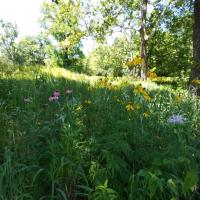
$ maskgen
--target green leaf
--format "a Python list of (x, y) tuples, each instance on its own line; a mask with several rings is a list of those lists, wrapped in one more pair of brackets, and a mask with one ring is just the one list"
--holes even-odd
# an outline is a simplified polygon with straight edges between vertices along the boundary
[(152, 174), (151, 175), (151, 176), (149, 180), (148, 187), (148, 188), (150, 192), (150, 199), (152, 199), (156, 193), (158, 189), (162, 189), (162, 183), (158, 177), (156, 175)]
[(184, 182), (183, 187), (183, 191), (185, 194), (189, 192), (189, 191), (193, 189), (193, 188), (198, 182), (198, 172), (196, 170), (192, 170), (192, 171), (187, 172)]
[(175, 194), (177, 194), (177, 189), (176, 185), (172, 179), (168, 179), (167, 184), (167, 185), (170, 190), (171, 191)]

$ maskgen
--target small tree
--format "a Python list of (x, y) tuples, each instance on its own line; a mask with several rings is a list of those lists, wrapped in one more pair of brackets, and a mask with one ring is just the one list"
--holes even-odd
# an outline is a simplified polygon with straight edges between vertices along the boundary
[(49, 43), (50, 42), (46, 38), (41, 35), (40, 35), (33, 37), (27, 36), (23, 38), (19, 41), (17, 45), (18, 51), (18, 63), (21, 65), (43, 65), (46, 57), (47, 52), (46, 51), (46, 47)]
[(0, 49), (1, 53), (2, 53), (7, 56), (8, 59), (14, 64), (16, 63), (17, 59), (17, 52), (16, 43), (15, 41), (18, 36), (18, 33), (16, 24), (12, 24), (12, 23), (1, 20), (0, 21)]
[(53, 37), (56, 48), (56, 49), (60, 51), (58, 52), (61, 56), (64, 64), (62, 65), (66, 65), (68, 66), (73, 62), (74, 56), (79, 56), (81, 43), (81, 40), (84, 35), (84, 33), (81, 29), (80, 22), (82, 16), (80, 0), (73, 1), (57, 0), (59, 1), (45, 2), (42, 7), (42, 12), (43, 16), (41, 22), (41, 23), (44, 29), (45, 27), (46, 33), (47, 35)]

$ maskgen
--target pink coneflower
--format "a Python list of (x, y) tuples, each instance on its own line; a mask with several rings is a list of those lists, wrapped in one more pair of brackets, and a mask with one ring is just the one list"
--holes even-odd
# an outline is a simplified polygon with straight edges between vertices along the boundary
[(54, 91), (52, 96), (49, 97), (49, 101), (53, 101), (58, 100), (60, 96), (60, 92), (58, 91)]
[(59, 97), (60, 96), (60, 92), (56, 91), (53, 93), (54, 98), (55, 97)]
[(49, 97), (49, 101), (52, 101), (60, 99), (58, 98), (60, 97), (56, 96), (53, 95)]
[(71, 95), (73, 92), (73, 90), (69, 89), (67, 89), (66, 92), (66, 94)]

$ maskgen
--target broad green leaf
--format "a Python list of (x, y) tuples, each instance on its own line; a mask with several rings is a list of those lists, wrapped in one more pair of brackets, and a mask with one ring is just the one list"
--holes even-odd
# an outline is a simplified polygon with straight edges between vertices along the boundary
[(195, 170), (187, 172), (184, 182), (183, 187), (183, 191), (185, 194), (189, 192), (198, 182), (198, 172)]
[(176, 185), (173, 180), (174, 179), (168, 179), (167, 184), (168, 188), (175, 194), (177, 193), (177, 189)]

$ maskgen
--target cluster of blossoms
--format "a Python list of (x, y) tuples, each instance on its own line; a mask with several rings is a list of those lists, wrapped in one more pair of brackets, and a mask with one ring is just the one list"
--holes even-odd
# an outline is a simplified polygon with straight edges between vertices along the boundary
[(107, 76), (103, 77), (105, 78), (100, 78), (98, 82), (97, 83), (97, 87), (105, 87), (109, 89), (113, 88), (112, 87), (112, 84), (109, 80)]
[(53, 94), (49, 97), (49, 101), (53, 101), (58, 100), (60, 96), (60, 92), (57, 91), (53, 92)]
[(136, 103), (128, 102), (126, 106), (126, 110), (129, 111), (131, 111), (135, 109), (135, 110), (139, 110), (141, 108), (140, 104)]
[[(49, 100), (50, 102), (55, 101), (59, 99), (61, 94), (59, 91), (54, 91), (53, 93), (49, 98)], [(66, 94), (70, 96), (71, 94), (72, 96), (73, 91), (71, 89), (67, 89), (66, 92)]]
[(126, 105), (126, 110), (129, 111), (135, 110), (134, 109), (133, 104), (130, 102)]
[(168, 121), (169, 123), (178, 124), (183, 124), (185, 122), (186, 118), (185, 118), (181, 115), (171, 115), (173, 116), (169, 117)]
[(148, 71), (147, 76), (150, 80), (151, 79), (157, 78), (157, 74), (153, 71), (149, 70), (151, 71)]
[(142, 64), (143, 60), (142, 58), (137, 56), (135, 59), (131, 60), (130, 60), (125, 63), (130, 70), (131, 70), (137, 65), (138, 65)]
[(151, 97), (150, 96), (145, 89), (145, 88), (142, 87), (141, 84), (140, 85), (135, 88), (134, 87), (134, 92), (138, 94), (142, 94), (146, 101), (150, 102), (151, 101)]
[(144, 111), (143, 116), (146, 118), (150, 117), (150, 112), (145, 112)]
[[(97, 81), (95, 86), (99, 88), (104, 88), (108, 89), (119, 90), (122, 86), (122, 84), (120, 84), (115, 81), (113, 82), (110, 80), (109, 79), (106, 74), (103, 78), (98, 79), (98, 81)], [(91, 91), (93, 86), (91, 85), (89, 85), (88, 90)]]
[[(135, 103), (137, 104), (135, 104), (131, 102), (128, 102), (126, 106), (126, 110), (129, 112), (130, 112), (134, 110), (140, 110), (141, 107), (140, 104)], [(150, 112), (144, 112), (143, 115), (146, 119), (147, 118), (150, 116)]]
[(197, 80), (193, 80), (192, 83), (199, 85), (200, 85), (200, 80), (196, 79)]

